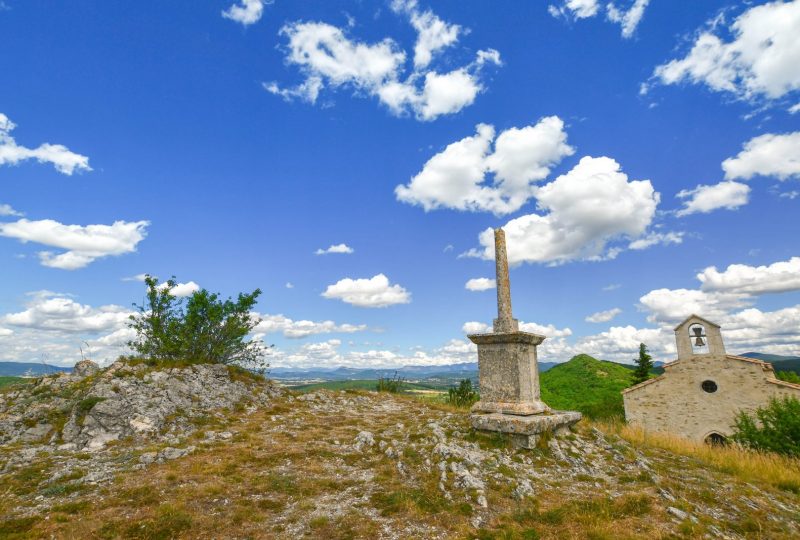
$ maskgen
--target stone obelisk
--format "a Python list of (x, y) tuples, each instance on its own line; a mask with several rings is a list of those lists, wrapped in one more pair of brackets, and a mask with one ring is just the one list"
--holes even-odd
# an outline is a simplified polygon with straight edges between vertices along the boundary
[(471, 420), (474, 428), (486, 431), (497, 431), (510, 434), (517, 445), (528, 448), (535, 444), (537, 435), (544, 431), (563, 431), (582, 417), (578, 412), (552, 411), (540, 398), (537, 347), (546, 338), (540, 335), (519, 331), (519, 322), (513, 318), (505, 234), (502, 229), (496, 229), (494, 233), (498, 314), (494, 321), (492, 333), (468, 335), (469, 339), (478, 346), (480, 400), (473, 406)]

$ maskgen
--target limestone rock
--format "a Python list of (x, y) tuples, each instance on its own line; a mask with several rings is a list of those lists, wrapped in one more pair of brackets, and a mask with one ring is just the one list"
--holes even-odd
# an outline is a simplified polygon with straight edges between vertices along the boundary
[(96, 374), (100, 369), (99, 365), (92, 361), (87, 359), (85, 359), (75, 364), (72, 373), (75, 376), (82, 378)]

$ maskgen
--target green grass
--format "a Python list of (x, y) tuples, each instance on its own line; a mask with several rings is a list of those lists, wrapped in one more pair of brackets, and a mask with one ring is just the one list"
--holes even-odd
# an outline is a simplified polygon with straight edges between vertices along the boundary
[(588, 355), (580, 354), (565, 363), (555, 366), (540, 376), (541, 396), (543, 401), (555, 409), (577, 410), (592, 418), (607, 418), (624, 415), (623, 403), (621, 390), (631, 386), (632, 370), (620, 364), (596, 359)]
[(24, 378), (20, 377), (6, 376), (0, 376), (0, 387), (29, 382), (31, 380)]

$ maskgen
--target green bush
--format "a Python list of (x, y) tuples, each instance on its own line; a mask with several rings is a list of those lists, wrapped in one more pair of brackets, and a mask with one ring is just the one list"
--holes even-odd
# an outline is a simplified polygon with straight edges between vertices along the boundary
[(797, 384), (800, 384), (800, 376), (797, 372), (791, 371), (777, 371), (775, 374), (778, 379), (781, 380)]
[(380, 377), (376, 386), (377, 391), (380, 392), (399, 393), (402, 389), (405, 379), (401, 377), (396, 372), (392, 377)]
[(249, 294), (240, 293), (235, 301), (231, 299), (222, 300), (218, 293), (210, 293), (204, 289), (195, 292), (185, 301), (174, 296), (171, 291), (177, 284), (174, 278), (159, 285), (158, 279), (148, 275), (145, 279), (147, 287), (146, 302), (142, 306), (134, 304), (138, 312), (130, 317), (129, 327), (136, 331), (136, 338), (127, 344), (142, 357), (157, 363), (213, 363), (246, 365), (264, 370), (267, 366), (265, 359), (266, 347), (258, 340), (248, 340), (248, 335), (261, 320), (253, 315), (253, 308), (261, 291), (257, 289)]
[(773, 398), (766, 407), (758, 408), (752, 416), (744, 411), (740, 412), (735, 421), (733, 439), (744, 446), (758, 450), (772, 452), (800, 458), (800, 401), (793, 397), (784, 397), (779, 399)]
[(478, 393), (474, 388), (470, 379), (465, 379), (460, 381), (459, 385), (460, 386), (448, 389), (448, 402), (452, 405), (465, 408), (470, 407), (479, 399)]

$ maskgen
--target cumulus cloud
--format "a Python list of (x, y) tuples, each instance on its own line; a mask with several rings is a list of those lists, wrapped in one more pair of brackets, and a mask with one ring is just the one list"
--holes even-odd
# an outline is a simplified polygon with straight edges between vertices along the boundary
[(0, 217), (7, 216), (11, 216), (16, 217), (24, 215), (24, 214), (16, 210), (8, 204), (0, 204)]
[(426, 68), (431, 62), (434, 54), (443, 49), (453, 45), (458, 41), (459, 34), (462, 30), (460, 26), (443, 21), (430, 10), (420, 11), (416, 0), (394, 0), (391, 7), (395, 12), (406, 14), (410, 19), (411, 24), (417, 32), (417, 39), (414, 49), (414, 65), (416, 69)]
[(42, 251), (38, 253), (41, 264), (48, 267), (72, 270), (82, 268), (99, 258), (134, 252), (138, 243), (145, 238), (148, 221), (129, 222), (117, 221), (110, 225), (66, 225), (50, 219), (34, 221), (22, 219), (15, 222), (0, 223), (0, 236), (18, 239), (23, 243), (32, 242), (66, 250), (58, 255), (50, 251)]
[(328, 286), (322, 296), (329, 299), (337, 299), (355, 306), (362, 307), (376, 308), (411, 302), (411, 294), (401, 286), (397, 284), (392, 285), (384, 274), (379, 274), (367, 279), (357, 279), (345, 278), (334, 284)]
[(233, 4), (226, 10), (222, 12), (222, 16), (247, 26), (255, 23), (259, 21), (263, 14), (264, 5), (268, 3), (272, 3), (271, 0), (240, 0), (238, 4)]
[(584, 318), (587, 322), (596, 323), (601, 323), (610, 321), (623, 311), (619, 308), (611, 308), (613, 309), (597, 312)]
[(488, 278), (474, 278), (468, 280), (465, 285), (465, 289), (472, 291), (483, 291), (491, 289), (496, 288), (496, 280)]
[(753, 295), (786, 292), (800, 290), (800, 257), (793, 257), (786, 261), (780, 261), (769, 265), (753, 266), (742, 264), (731, 264), (724, 271), (720, 271), (714, 266), (709, 267), (697, 274), (697, 278), (701, 283), (701, 289), (705, 291), (715, 291)]
[(786, 134), (765, 134), (754, 138), (745, 143), (743, 149), (737, 156), (724, 160), (722, 164), (726, 179), (749, 179), (755, 176), (769, 176), (784, 180), (791, 178), (800, 178), (800, 131)]
[(655, 359), (668, 360), (675, 352), (674, 334), (667, 328), (638, 328), (631, 325), (610, 327), (607, 331), (592, 335), (582, 337), (571, 347), (570, 352), (585, 353), (597, 358), (624, 363), (633, 363), (633, 360), (638, 354), (640, 344), (644, 342)]
[(339, 324), (329, 320), (323, 321), (299, 320), (293, 320), (281, 314), (275, 315), (264, 314), (258, 316), (261, 320), (253, 330), (254, 337), (261, 339), (264, 335), (272, 333), (280, 333), (285, 337), (293, 339), (309, 337), (313, 335), (335, 333), (345, 333), (349, 334), (367, 330), (367, 325)]
[(414, 347), (409, 354), (399, 350), (372, 349), (364, 351), (356, 350), (343, 350), (342, 340), (332, 339), (322, 342), (305, 344), (292, 351), (277, 350), (270, 358), (271, 365), (275, 367), (307, 368), (312, 367), (343, 367), (395, 368), (418, 365), (444, 365), (464, 363), (477, 361), (476, 346), (467, 340), (453, 339), (439, 347), (429, 350)]
[(34, 159), (39, 162), (52, 164), (58, 172), (68, 175), (72, 175), (76, 171), (91, 171), (88, 157), (72, 152), (66, 147), (62, 145), (45, 143), (35, 148), (28, 148), (17, 144), (11, 133), (17, 126), (4, 114), (0, 113), (0, 166), (7, 164), (14, 165), (27, 160)]
[(574, 153), (574, 149), (568, 145), (563, 121), (556, 116), (542, 118), (535, 124), (519, 128), (511, 128), (501, 132), (495, 139), (495, 127), (485, 124), (476, 125), (476, 134), (451, 144), (430, 159), (408, 185), (396, 186), (395, 193), (399, 201), (422, 206), (426, 211), (442, 207), (470, 211), (490, 211), (499, 216), (516, 211), (532, 197), (536, 190), (535, 182), (545, 179), (552, 168), (565, 157)]
[[(171, 295), (179, 298), (183, 297), (187, 297), (200, 290), (200, 286), (192, 280), (186, 283), (178, 283), (173, 287), (169, 291)], [(168, 287), (168, 283), (164, 282), (157, 285), (157, 289), (163, 290)]]
[(367, 95), (375, 97), (395, 115), (413, 114), (418, 120), (431, 121), (442, 115), (453, 114), (472, 104), (479, 93), (484, 90), (481, 80), (483, 70), (488, 64), (501, 65), (499, 53), (491, 49), (479, 51), (471, 63), (442, 73), (429, 67), (436, 53), (457, 43), (461, 27), (444, 22), (430, 11), (420, 11), (415, 1), (398, 0), (392, 4), (395, 12), (407, 15), (418, 34), (414, 57), (414, 69), (409, 73), (405, 72), (406, 54), (392, 38), (386, 38), (375, 43), (366, 43), (352, 38), (342, 29), (323, 22), (294, 22), (283, 27), (280, 33), (288, 39), (286, 62), (299, 68), (306, 78), (298, 86), (285, 88), (273, 81), (264, 83), (264, 89), (289, 101), (297, 98), (314, 104), (325, 87), (333, 89), (348, 88), (356, 95)]
[[(660, 197), (649, 180), (629, 180), (615, 160), (605, 157), (584, 157), (572, 170), (534, 191), (542, 214), (525, 215), (510, 221), (503, 226), (506, 235), (509, 264), (518, 264), (524, 262), (558, 264), (576, 260), (600, 260), (613, 257), (623, 248), (619, 241), (630, 242), (643, 236), (652, 222)], [(493, 230), (489, 227), (479, 235), (481, 250), (473, 249), (465, 254), (490, 260), (494, 258), (494, 243)], [(661, 240), (675, 240), (662, 235)]]
[(618, 8), (613, 2), (608, 4), (607, 9), (607, 16), (608, 20), (617, 23), (621, 26), (621, 30), (623, 38), (631, 38), (644, 15), (644, 12), (650, 0), (635, 0), (633, 4), (626, 10)]
[(678, 198), (685, 199), (683, 208), (677, 212), (678, 217), (698, 213), (708, 213), (718, 209), (734, 210), (747, 204), (749, 200), (750, 187), (745, 184), (730, 181), (726, 181), (713, 185), (699, 185), (691, 190), (682, 190), (677, 194)]
[(26, 304), (26, 309), (22, 311), (3, 315), (0, 319), (4, 325), (42, 330), (56, 330), (66, 332), (98, 332), (114, 330), (127, 323), (132, 312), (128, 309), (115, 305), (109, 305), (96, 308), (78, 303), (71, 296), (48, 291), (40, 291), (29, 294), (30, 299)]
[(764, 98), (768, 100), (780, 98), (800, 88), (800, 40), (796, 39), (800, 31), (800, 0), (788, 2), (772, 2), (752, 7), (737, 17), (727, 30), (733, 40), (727, 41), (717, 35), (717, 30), (725, 21), (718, 18), (708, 25), (707, 29), (699, 32), (690, 51), (684, 58), (672, 60), (655, 68), (653, 79), (665, 85), (687, 82), (706, 85), (713, 91), (726, 92), (740, 99)]
[(713, 320), (723, 320), (731, 310), (744, 307), (749, 305), (749, 300), (739, 295), (680, 288), (674, 289), (661, 288), (649, 292), (640, 298), (640, 305), (650, 312), (648, 321), (669, 324), (680, 322), (692, 313), (698, 314)]
[[(631, 38), (643, 17), (649, 0), (634, 0), (628, 7), (619, 7), (611, 1), (605, 7), (606, 17), (608, 21), (619, 24), (624, 38)], [(599, 0), (564, 0), (561, 5), (548, 5), (548, 11), (552, 16), (578, 20), (593, 17), (602, 13), (603, 9)]]
[(315, 255), (334, 254), (351, 254), (355, 251), (350, 247), (343, 243), (335, 245), (332, 245), (325, 249), (320, 248), (315, 251)]

